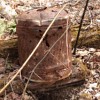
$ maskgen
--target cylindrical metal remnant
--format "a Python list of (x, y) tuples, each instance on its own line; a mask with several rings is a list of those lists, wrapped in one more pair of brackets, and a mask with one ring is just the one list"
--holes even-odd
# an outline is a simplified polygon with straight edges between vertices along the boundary
[[(18, 44), (19, 58), (20, 64), (23, 64), (32, 51), (34, 49), (41, 38), (43, 34), (53, 19), (60, 9), (61, 8), (55, 7), (51, 8), (41, 9), (37, 10), (37, 9), (27, 11), (22, 13), (19, 17), (17, 28), (18, 40)], [(50, 83), (54, 83), (59, 80), (63, 79), (67, 77), (71, 74), (72, 71), (71, 66), (71, 37), (69, 31), (57, 42), (57, 43), (52, 49), (45, 59), (37, 66), (31, 78), (31, 81), (34, 87), (35, 88), (39, 87), (41, 84)], [(32, 71), (37, 64), (44, 56), (56, 41), (59, 39), (66, 29), (67, 25), (67, 22), (69, 25), (69, 18), (67, 13), (63, 10), (59, 15), (54, 23), (48, 32), (46, 36), (41, 44), (35, 53), (31, 58), (25, 67), (22, 71), (22, 75), (26, 80), (29, 77)]]

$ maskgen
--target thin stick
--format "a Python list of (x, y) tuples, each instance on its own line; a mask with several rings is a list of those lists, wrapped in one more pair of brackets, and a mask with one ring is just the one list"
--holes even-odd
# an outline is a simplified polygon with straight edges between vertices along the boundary
[(47, 33), (55, 21), (58, 16), (61, 12), (66, 6), (68, 4), (65, 4), (56, 15), (46, 30), (38, 43), (29, 56), (26, 60), (18, 71), (6, 85), (0, 90), (0, 94), (5, 90), (16, 77), (22, 70), (28, 62), (33, 55), (35, 53), (39, 46), (42, 42)]
[(80, 24), (79, 29), (76, 40), (74, 47), (74, 51), (73, 52), (74, 56), (76, 54), (76, 50), (79, 38), (82, 25), (84, 17), (88, 4), (89, 0), (87, 0), (86, 3), (85, 7), (84, 8), (83, 15), (82, 15)]

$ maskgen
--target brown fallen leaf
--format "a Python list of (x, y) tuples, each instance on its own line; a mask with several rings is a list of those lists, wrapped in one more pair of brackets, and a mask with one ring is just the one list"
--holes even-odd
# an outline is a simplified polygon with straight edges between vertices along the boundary
[(13, 92), (9, 93), (6, 97), (6, 100), (21, 100), (21, 97), (17, 94)]

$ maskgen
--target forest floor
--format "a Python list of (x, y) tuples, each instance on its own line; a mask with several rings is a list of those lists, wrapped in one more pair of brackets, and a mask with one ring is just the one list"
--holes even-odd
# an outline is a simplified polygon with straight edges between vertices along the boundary
[[(40, 98), (39, 100), (100, 100), (100, 43), (98, 42), (93, 43), (94, 45), (89, 44), (84, 45), (84, 41), (87, 41), (83, 38), (80, 45), (79, 45), (77, 50), (76, 55), (74, 55), (72, 60), (73, 62), (73, 66), (78, 67), (79, 67), (80, 63), (79, 63), (80, 59), (82, 63), (85, 67), (80, 66), (84, 69), (82, 70), (85, 71), (88, 69), (89, 73), (87, 74), (86, 75), (85, 79), (85, 83), (80, 86), (66, 88), (61, 91), (61, 90), (57, 90), (58, 94), (54, 91), (52, 93), (52, 97), (50, 92), (44, 95), (43, 97), (44, 93), (41, 97), (41, 94), (40, 97), (38, 95), (35, 99), (34, 94), (32, 94), (27, 92), (27, 93), (24, 98), (26, 98), (23, 100), (37, 100), (37, 98)], [(0, 42), (3, 41), (7, 41), (11, 39), (17, 38), (16, 31), (17, 17), (21, 12), (26, 11), (32, 9), (39, 8), (39, 4), (38, 2), (34, 3), (33, 0), (27, 1), (29, 0), (20, 1), (22, 0), (3, 0), (1, 1), (0, 2)], [(97, 33), (99, 38), (98, 41), (100, 40), (100, 1), (98, 0), (91, 0), (89, 3), (89, 5), (86, 14), (83, 24), (84, 24), (82, 28), (82, 38), (83, 36), (86, 37), (87, 35), (87, 30), (90, 35), (94, 34), (93, 37), (94, 37)], [(83, 8), (85, 4), (85, 0), (81, 0), (78, 4), (74, 6), (69, 6), (77, 1), (75, 0), (68, 2), (69, 4), (66, 8), (70, 16), (72, 24), (72, 28), (73, 27), (79, 26), (80, 22), (81, 15), (82, 15)], [(17, 70), (19, 65), (16, 64), (18, 55), (17, 53), (15, 56), (14, 62), (11, 62), (7, 59), (9, 59), (9, 55), (8, 55), (5, 57), (4, 58), (0, 51), (0, 80), (7, 74), (9, 77), (10, 73), (11, 73)], [(1, 96), (0, 100), (21, 100), (21, 96), (23, 95), (17, 93), (13, 91), (13, 86), (12, 88), (12, 92), (8, 93), (5, 90), (5, 94)], [(63, 4), (64, 2), (59, 0), (59, 2), (42, 2), (41, 6), (50, 6), (54, 5)], [(73, 28), (75, 29), (72, 29), (72, 41), (74, 40), (77, 34), (77, 28)], [(73, 19), (74, 15), (79, 11), (78, 16), (74, 22), (73, 24)], [(76, 61), (76, 59), (79, 60), (79, 61)], [(7, 81), (6, 79), (4, 82), (5, 85), (5, 81)], [(60, 93), (61, 92), (61, 95), (59, 95)], [(66, 0), (67, 3), (68, 0)], [(17, 58), (16, 56), (17, 54)], [(1, 85), (0, 87), (1, 89)]]

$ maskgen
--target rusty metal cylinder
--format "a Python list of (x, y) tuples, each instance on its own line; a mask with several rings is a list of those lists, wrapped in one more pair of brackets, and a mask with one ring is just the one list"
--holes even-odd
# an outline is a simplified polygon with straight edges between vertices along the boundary
[[(71, 65), (71, 38), (69, 30), (68, 29), (68, 33), (66, 30), (66, 33), (56, 44), (51, 50), (43, 61), (36, 67), (36, 66), (48, 51), (53, 45), (61, 36), (65, 31), (69, 24), (70, 23), (68, 14), (63, 10), (59, 15), (54, 23), (43, 40), (43, 41), (35, 53), (31, 58), (25, 67), (22, 71), (22, 76), (27, 80), (34, 68), (34, 72), (30, 80), (31, 81), (36, 84), (39, 83), (39, 84), (50, 83), (55, 83), (55, 82), (68, 77), (71, 73), (72, 72)], [(34, 49), (41, 38), (43, 34), (53, 19), (60, 9), (61, 8), (55, 7), (51, 8), (30, 10), (22, 13), (23, 14), (19, 15), (19, 18), (17, 26), (18, 42), (18, 46), (19, 58), (20, 64), (23, 64), (32, 51)]]

